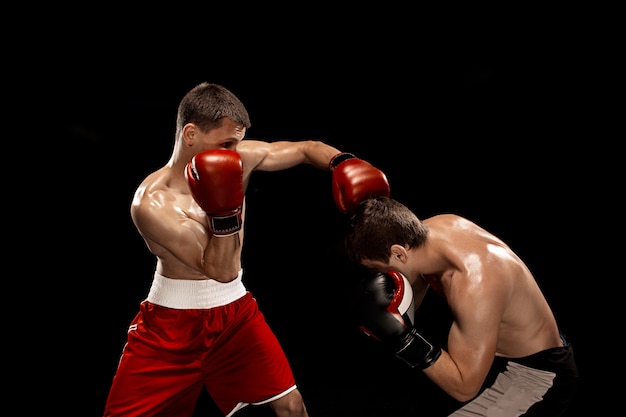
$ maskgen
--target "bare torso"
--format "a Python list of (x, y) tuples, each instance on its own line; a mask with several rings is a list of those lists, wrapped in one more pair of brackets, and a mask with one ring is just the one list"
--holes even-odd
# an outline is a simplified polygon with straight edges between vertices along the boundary
[[(230, 262), (240, 265), (234, 269), (241, 269), (241, 257), (244, 232), (244, 227), (238, 232), (238, 239), (214, 237), (209, 233), (207, 215), (193, 199), (183, 176), (174, 174), (171, 166), (164, 166), (144, 179), (136, 191), (131, 208), (131, 214), (138, 230), (152, 254), (157, 258), (156, 270), (159, 274), (174, 279), (208, 279), (213, 278), (202, 273), (190, 263), (193, 258), (202, 258), (200, 250), (215, 239), (225, 240), (217, 243), (229, 243), (228, 255)], [(244, 187), (248, 184), (250, 172), (246, 172)], [(237, 274), (229, 278), (219, 280), (224, 282), (235, 279)], [(245, 223), (245, 201), (241, 220)]]
[(439, 215), (424, 221), (430, 228), (429, 242), (430, 250), (443, 257), (447, 266), (443, 272), (429, 278), (439, 277), (442, 289), (455, 318), (449, 341), (454, 344), (456, 337), (460, 343), (473, 342), (477, 336), (481, 342), (477, 344), (478, 349), (493, 347), (496, 355), (508, 357), (523, 357), (545, 349), (561, 345), (557, 323), (551, 310), (532, 274), (522, 260), (502, 241), (475, 224), (457, 216), (449, 215)]
[[(157, 258), (156, 271), (167, 278), (197, 280), (214, 279), (223, 283), (236, 279), (242, 267), (241, 260), (245, 226), (235, 235), (215, 238), (209, 230), (207, 216), (193, 198), (184, 174), (185, 166), (197, 150), (178, 143), (169, 163), (146, 177), (136, 190), (131, 207), (131, 215), (136, 228), (144, 239), (149, 249)], [(319, 169), (328, 170), (329, 160), (340, 151), (319, 141), (307, 140), (294, 142), (284, 141), (267, 142), (248, 139), (238, 143), (237, 150), (243, 162), (243, 190), (247, 189), (251, 174), (254, 170), (273, 171), (287, 169), (300, 164), (309, 164)], [(238, 126), (227, 120), (222, 128), (213, 130), (208, 136), (214, 135), (218, 140), (224, 137), (234, 150), (230, 138), (237, 135), (229, 131)], [(246, 204), (244, 199), (241, 222), (245, 223)]]

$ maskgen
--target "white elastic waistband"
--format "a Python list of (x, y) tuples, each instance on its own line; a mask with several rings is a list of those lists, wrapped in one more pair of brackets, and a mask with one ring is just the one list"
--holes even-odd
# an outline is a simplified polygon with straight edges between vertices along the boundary
[(146, 300), (152, 303), (169, 308), (182, 309), (203, 309), (216, 307), (225, 305), (234, 301), (246, 294), (246, 289), (242, 282), (242, 278), (243, 270), (240, 270), (237, 278), (230, 282), (224, 283), (212, 279), (204, 280), (193, 280), (173, 279), (165, 277), (155, 272), (152, 284)]

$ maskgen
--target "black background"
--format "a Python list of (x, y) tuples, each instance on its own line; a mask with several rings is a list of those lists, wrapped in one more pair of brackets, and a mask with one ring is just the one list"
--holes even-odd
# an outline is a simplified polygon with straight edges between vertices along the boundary
[[(602, 81), (599, 53), (582, 16), (500, 13), (495, 18), (476, 10), (471, 20), (458, 10), (453, 19), (399, 10), (379, 16), (376, 9), (338, 15), (336, 10), (297, 12), (297, 18), (248, 25), (255, 15), (217, 17), (203, 10), (189, 10), (176, 29), (145, 14), (103, 13), (106, 25), (84, 18), (58, 28), (53, 37), (40, 36), (39, 43), (52, 59), (46, 59), (47, 75), (31, 79), (31, 89), (46, 93), (46, 134), (39, 153), (55, 175), (54, 192), (45, 197), (52, 207), (46, 214), (52, 270), (61, 270), (66, 278), (48, 284), (59, 301), (41, 309), (42, 317), (55, 324), (44, 330), (60, 351), (61, 360), (50, 360), (54, 377), (44, 376), (52, 391), (59, 376), (66, 376), (63, 393), (46, 402), (52, 409), (79, 410), (80, 415), (100, 415), (130, 322), (149, 288), (155, 263), (130, 220), (129, 207), (134, 190), (144, 176), (168, 162), (173, 142), (176, 106), (186, 91), (201, 81), (218, 82), (233, 91), (246, 105), (253, 123), (246, 136), (268, 140), (317, 138), (369, 161), (388, 175), (393, 197), (408, 205), (422, 218), (449, 211), (468, 217), (507, 241), (529, 265), (576, 350), (583, 385), (570, 416), (590, 404), (599, 409), (593, 378), (600, 329), (589, 320), (589, 288), (580, 284), (594, 263), (600, 238), (591, 229), (590, 201), (607, 201), (597, 180), (611, 181), (606, 137), (594, 134), (597, 91)], [(304, 165), (283, 172), (255, 174), (246, 195), (249, 205), (244, 263), (246, 286), (252, 291), (290, 359), (311, 416), (399, 417), (444, 415), (457, 405), (419, 372), (409, 371), (352, 327), (347, 295), (356, 273), (343, 257), (342, 236), (345, 220), (333, 206), (329, 174)], [(449, 317), (440, 300), (430, 295), (418, 318), (429, 338), (444, 344)], [(201, 396), (197, 415), (220, 416), (207, 396)], [(269, 416), (269, 410), (247, 408), (240, 415)], [(49, 397), (45, 390), (34, 397)]]

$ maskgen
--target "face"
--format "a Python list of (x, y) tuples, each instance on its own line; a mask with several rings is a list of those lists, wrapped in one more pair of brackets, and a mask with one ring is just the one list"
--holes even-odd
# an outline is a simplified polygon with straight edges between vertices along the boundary
[(247, 129), (228, 118), (224, 118), (219, 128), (213, 129), (206, 133), (201, 131), (194, 125), (188, 125), (189, 129), (188, 133), (193, 142), (193, 146), (197, 148), (197, 152), (215, 149), (236, 150), (237, 145), (243, 140)]
[(362, 266), (363, 266), (373, 273), (384, 273), (388, 271), (393, 268), (389, 264), (381, 262), (382, 261), (364, 259), (360, 262)]
[(360, 264), (365, 267), (371, 272), (376, 273), (385, 273), (391, 270), (394, 270), (402, 273), (406, 276), (405, 270), (407, 266), (408, 254), (406, 249), (399, 245), (393, 245), (391, 248), (391, 254), (387, 262), (382, 262), (378, 260), (365, 259), (361, 260)]

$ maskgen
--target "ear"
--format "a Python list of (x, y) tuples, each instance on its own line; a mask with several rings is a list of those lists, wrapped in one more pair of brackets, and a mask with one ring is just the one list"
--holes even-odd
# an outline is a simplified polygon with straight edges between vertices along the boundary
[(194, 140), (196, 133), (196, 126), (192, 123), (188, 123), (183, 127), (182, 134), (183, 140), (186, 146), (191, 146), (194, 144)]
[(402, 263), (406, 263), (408, 254), (406, 248), (401, 245), (395, 244), (391, 246), (391, 259), (393, 260), (397, 260)]

